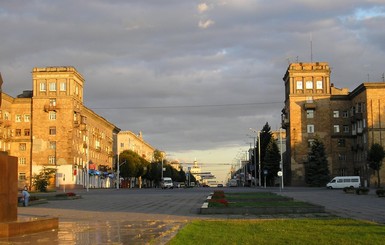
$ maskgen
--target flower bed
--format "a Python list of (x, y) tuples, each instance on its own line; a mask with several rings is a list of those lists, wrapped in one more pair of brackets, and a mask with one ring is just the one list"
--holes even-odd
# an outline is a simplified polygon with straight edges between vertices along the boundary
[[(232, 199), (228, 199), (223, 191), (215, 191), (212, 195), (208, 197), (208, 201), (201, 206), (200, 213), (203, 214), (254, 214), (258, 215), (271, 214), (295, 214), (318, 213), (324, 213), (326, 209), (322, 206), (315, 205), (308, 203), (285, 198), (280, 199), (278, 195), (273, 194), (268, 197), (259, 193), (249, 193), (245, 195), (243, 193), (239, 195), (245, 198)], [(237, 194), (232, 193), (228, 196), (237, 196)]]

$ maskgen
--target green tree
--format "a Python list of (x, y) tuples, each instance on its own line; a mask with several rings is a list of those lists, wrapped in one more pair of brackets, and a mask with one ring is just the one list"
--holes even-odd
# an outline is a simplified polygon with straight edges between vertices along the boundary
[(155, 149), (153, 154), (154, 156), (154, 162), (161, 162), (163, 157), (163, 155), (161, 151), (157, 149)]
[(56, 171), (56, 169), (52, 168), (45, 168), (45, 167), (38, 173), (40, 174), (34, 174), (32, 178), (32, 183), (34, 187), (35, 185), (36, 190), (40, 191), (41, 192), (45, 192), (47, 191), (47, 187), (49, 184), (49, 180)]
[(270, 186), (275, 184), (274, 183), (275, 178), (277, 175), (277, 173), (280, 169), (280, 160), (281, 158), (279, 150), (276, 142), (272, 137), (267, 147), (264, 160), (264, 170), (265, 170), (269, 171), (266, 177), (267, 182)]
[(375, 171), (377, 171), (377, 187), (380, 187), (381, 180), (380, 175), (380, 170), (382, 166), (382, 161), (385, 156), (385, 152), (383, 148), (380, 144), (376, 143), (371, 146), (371, 147), (368, 154), (368, 161), (369, 167)]
[(312, 144), (310, 152), (308, 154), (308, 160), (305, 164), (305, 177), (306, 183), (312, 186), (316, 186), (320, 187), (325, 185), (329, 180), (329, 173), (327, 157), (326, 156), (324, 144), (317, 138)]

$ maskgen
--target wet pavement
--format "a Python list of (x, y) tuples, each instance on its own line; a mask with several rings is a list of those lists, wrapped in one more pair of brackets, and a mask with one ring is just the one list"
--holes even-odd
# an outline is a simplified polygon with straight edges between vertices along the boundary
[[(188, 222), (194, 219), (253, 219), (262, 217), (227, 215), (199, 215), (198, 211), (204, 201), (213, 189), (209, 188), (196, 188), (192, 189), (176, 189), (172, 190), (150, 189), (124, 189), (118, 190), (106, 189), (76, 190), (72, 191), (80, 195), (82, 199), (53, 201), (42, 204), (18, 208), (19, 217), (59, 217), (59, 228), (55, 230), (7, 238), (0, 238), (0, 245), (11, 244), (96, 244), (165, 244)], [(249, 188), (225, 188), (226, 192), (270, 191), (282, 195), (324, 206), (327, 212), (342, 217), (367, 220), (385, 224), (385, 198), (378, 198), (373, 190), (367, 195), (344, 194), (341, 190), (329, 190), (322, 188), (289, 188), (281, 190), (276, 188), (259, 189)]]

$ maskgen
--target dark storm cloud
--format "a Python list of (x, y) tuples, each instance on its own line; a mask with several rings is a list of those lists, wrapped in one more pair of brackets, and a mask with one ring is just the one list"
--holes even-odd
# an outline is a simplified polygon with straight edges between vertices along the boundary
[(31, 1), (0, 1), (0, 70), (4, 81), (3, 90), (13, 96), (31, 88), (31, 71), (33, 67), (67, 65), (74, 66), (85, 78), (85, 104), (122, 129), (136, 132), (143, 131), (145, 139), (155, 147), (171, 152), (195, 151), (230, 147), (247, 147), (249, 127), (260, 129), (268, 121), (273, 130), (280, 126), (280, 114), (284, 101), (284, 90), (282, 78), (289, 62), (302, 61), (328, 61), (332, 68), (332, 80), (337, 87), (354, 88), (367, 79), (380, 81), (384, 68), (384, 48), (385, 34), (382, 30), (385, 20), (383, 1), (368, 0), (314, 1), (303, 0), (281, 1), (248, 0), (194, 1), (171, 0), (133, 1), (53, 1), (35, 0)]

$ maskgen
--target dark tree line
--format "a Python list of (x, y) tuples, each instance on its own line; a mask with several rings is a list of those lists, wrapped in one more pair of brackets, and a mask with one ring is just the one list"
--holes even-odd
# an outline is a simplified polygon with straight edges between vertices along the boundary
[(159, 150), (155, 150), (154, 155), (154, 160), (151, 162), (149, 162), (135, 152), (131, 150), (126, 150), (119, 154), (120, 176), (126, 180), (134, 178), (140, 178), (146, 181), (150, 181), (153, 185), (157, 185), (160, 182), (162, 174), (162, 160), (164, 169), (163, 174), (164, 177), (171, 177), (174, 181), (181, 182), (186, 182), (186, 173), (181, 169), (179, 171), (172, 167), (166, 159), (162, 159), (162, 155)]

